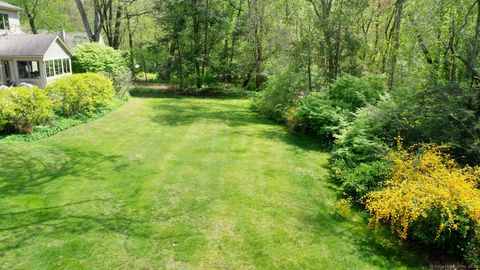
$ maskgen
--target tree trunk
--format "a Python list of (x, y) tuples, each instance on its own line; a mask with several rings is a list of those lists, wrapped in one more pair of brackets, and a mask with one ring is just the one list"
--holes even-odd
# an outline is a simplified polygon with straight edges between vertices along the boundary
[(480, 0), (476, 0), (477, 6), (477, 15), (475, 31), (474, 45), (472, 58), (471, 63), (471, 70), (472, 86), (477, 92), (477, 105), (476, 116), (478, 121), (480, 121), (480, 79), (478, 69), (478, 63), (480, 40)]
[(199, 58), (200, 56), (200, 19), (197, 0), (192, 0), (192, 13), (193, 27), (194, 49), (194, 61), (196, 77), (196, 87), (198, 88), (202, 88), (202, 87)]
[(38, 34), (38, 30), (37, 29), (35, 20), (35, 16), (27, 15), (29, 24), (31, 28), (33, 34)]
[(388, 86), (391, 90), (392, 89), (394, 84), (394, 79), (397, 61), (397, 57), (398, 51), (400, 47), (400, 36), (401, 24), (403, 15), (403, 11), (404, 1), (406, 0), (397, 0), (396, 3), (395, 8), (396, 12), (395, 19), (393, 27), (393, 31), (394, 45), (391, 51), (390, 58), (390, 64), (388, 82)]
[(205, 18), (205, 22), (204, 41), (204, 47), (203, 56), (204, 54), (202, 65), (202, 72), (201, 70), (202, 78), (202, 82), (204, 81), (205, 77), (206, 68), (208, 64), (209, 58), (209, 44), (208, 40), (209, 34), (209, 0), (206, 0)]
[(114, 29), (113, 44), (113, 46), (112, 46), (114, 49), (118, 49), (120, 45), (121, 41), (121, 25), (123, 13), (123, 8), (120, 4), (119, 6), (116, 13)]
[(135, 76), (134, 56), (133, 34), (132, 32), (131, 25), (131, 19), (129, 15), (127, 15), (127, 26), (129, 45), (129, 52), (130, 68), (134, 76)]
[(82, 2), (80, 1), (82, 0), (75, 0), (76, 4), (80, 14), (87, 34), (90, 40), (91, 41), (95, 41), (95, 38), (92, 32), (92, 30), (86, 13)]

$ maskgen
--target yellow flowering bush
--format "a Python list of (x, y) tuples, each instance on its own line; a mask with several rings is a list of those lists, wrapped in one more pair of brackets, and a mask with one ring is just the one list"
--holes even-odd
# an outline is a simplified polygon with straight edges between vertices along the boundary
[(366, 208), (372, 215), (371, 224), (387, 223), (395, 233), (404, 239), (408, 237), (419, 240), (428, 244), (432, 244), (457, 251), (462, 250), (475, 235), (480, 229), (480, 190), (477, 185), (478, 169), (467, 167), (460, 167), (452, 158), (442, 153), (440, 147), (429, 144), (424, 144), (404, 150), (399, 142), (399, 149), (389, 153), (388, 158), (393, 164), (393, 171), (391, 177), (385, 181), (382, 189), (367, 194)]

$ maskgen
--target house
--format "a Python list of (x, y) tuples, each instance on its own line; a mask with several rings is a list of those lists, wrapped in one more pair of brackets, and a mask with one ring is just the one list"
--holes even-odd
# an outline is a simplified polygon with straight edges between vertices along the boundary
[(20, 24), (20, 8), (0, 1), (0, 84), (9, 85), (24, 83), (29, 83), (44, 88), (56, 79), (66, 75), (71, 74), (71, 60), (72, 52), (62, 39), (56, 35), (42, 34), (35, 35), (22, 32)]

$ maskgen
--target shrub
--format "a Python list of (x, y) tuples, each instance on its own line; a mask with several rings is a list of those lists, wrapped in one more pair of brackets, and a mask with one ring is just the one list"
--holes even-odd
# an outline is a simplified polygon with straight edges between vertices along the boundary
[(77, 73), (90, 72), (106, 72), (110, 74), (122, 73), (128, 70), (127, 62), (120, 52), (110, 47), (96, 43), (84, 43), (75, 48), (74, 54), (72, 58), (72, 63), (73, 71)]
[(343, 173), (341, 177), (343, 190), (345, 194), (356, 201), (356, 202), (364, 204), (367, 194), (371, 192), (379, 189), (384, 181), (390, 178), (392, 171), (392, 164), (387, 161), (375, 161), (370, 163), (362, 163), (353, 169), (350, 169)]
[(390, 129), (393, 116), (390, 113), (390, 108), (394, 108), (395, 104), (389, 96), (384, 96), (377, 106), (372, 105), (359, 109), (353, 116), (353, 121), (342, 127), (339, 133), (336, 137), (333, 154), (333, 160), (342, 160), (346, 166), (352, 168), (361, 163), (367, 163), (379, 160), (384, 156), (387, 145), (385, 135), (391, 133)]
[(354, 112), (359, 108), (366, 106), (368, 104), (375, 104), (380, 98), (383, 95), (387, 92), (387, 88), (384, 76), (376, 75), (368, 75), (361, 78), (348, 75), (336, 80), (331, 89), (329, 95), (335, 105), (347, 111)]
[(120, 99), (124, 99), (128, 97), (128, 92), (131, 87), (132, 76), (131, 72), (127, 68), (127, 70), (115, 72), (115, 73), (100, 72), (99, 74), (109, 78), (113, 83), (116, 94)]
[(323, 140), (329, 142), (333, 142), (334, 138), (334, 135), (338, 133), (344, 118), (342, 113), (339, 108), (334, 107), (332, 103), (325, 94), (319, 93), (312, 93), (301, 101), (298, 110), (298, 124), (302, 130), (313, 132)]
[(12, 126), (15, 131), (26, 133), (32, 132), (35, 125), (43, 124), (53, 117), (52, 103), (45, 91), (35, 87), (16, 87), (6, 90), (0, 90), (0, 130), (6, 126)]
[(277, 121), (282, 121), (286, 118), (284, 114), (288, 109), (288, 108), (296, 106), (297, 103), (300, 97), (305, 94), (308, 88), (305, 84), (303, 77), (300, 77), (295, 69), (290, 67), (283, 70), (270, 81), (262, 94), (258, 96), (255, 102), (255, 109), (261, 113)]
[(448, 156), (442, 153), (439, 147), (424, 143), (418, 151), (413, 148), (403, 149), (400, 144), (399, 150), (390, 152), (389, 157), (393, 164), (392, 176), (386, 180), (382, 189), (368, 194), (365, 208), (372, 214), (371, 223), (379, 223), (384, 222), (389, 224), (394, 232), (404, 239), (409, 237), (430, 245), (434, 244), (450, 251), (462, 253), (468, 248), (474, 253), (471, 240), (478, 236), (480, 228), (480, 191), (476, 186), (475, 179), (477, 172), (470, 167), (461, 168)]
[(106, 77), (98, 74), (90, 73), (83, 74), (76, 74), (61, 78), (57, 80), (52, 84), (48, 86), (47, 90), (55, 105), (55, 111), (64, 116), (71, 116), (75, 114), (95, 111), (106, 106), (111, 102), (115, 95), (112, 81)]

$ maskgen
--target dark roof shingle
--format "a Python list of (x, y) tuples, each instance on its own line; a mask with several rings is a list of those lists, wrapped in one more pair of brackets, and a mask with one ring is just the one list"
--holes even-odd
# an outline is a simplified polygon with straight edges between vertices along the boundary
[(39, 35), (27, 34), (8, 34), (6, 35), (0, 36), (0, 56), (43, 56), (51, 45), (58, 37), (55, 35), (37, 34)]
[(22, 9), (16, 6), (3, 2), (0, 1), (0, 9), (14, 11), (21, 11)]

